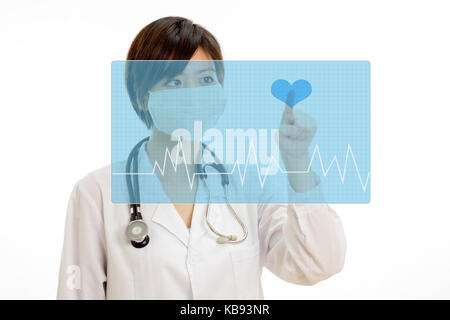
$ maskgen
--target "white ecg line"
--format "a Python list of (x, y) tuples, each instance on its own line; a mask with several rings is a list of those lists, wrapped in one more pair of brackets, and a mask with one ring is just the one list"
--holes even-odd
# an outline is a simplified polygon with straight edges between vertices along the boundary
[[(305, 174), (311, 172), (312, 164), (316, 156), (318, 157), (320, 164), (323, 176), (326, 177), (335, 162), (340, 177), (341, 183), (344, 184), (347, 171), (347, 167), (349, 160), (349, 156), (351, 157), (363, 192), (365, 193), (371, 173), (369, 170), (365, 183), (363, 180), (353, 152), (350, 144), (347, 145), (346, 154), (343, 171), (337, 159), (337, 155), (334, 156), (326, 170), (325, 168), (318, 144), (316, 144), (307, 169), (302, 171), (291, 171), (283, 170), (278, 161), (272, 156), (270, 157), (268, 167), (266, 168), (271, 168), (272, 164), (283, 174)], [(217, 172), (207, 172), (206, 175), (219, 175), (223, 174), (232, 175), (237, 168), (242, 186), (244, 184), (248, 166), (250, 161), (250, 156), (253, 155), (257, 159), (256, 148), (251, 138), (249, 145), (248, 155), (242, 173), (241, 164), (240, 166), (237, 160), (230, 171), (225, 173)], [(162, 169), (157, 161), (155, 161), (152, 172), (139, 172), (135, 173), (131, 172), (113, 172), (112, 175), (154, 175), (157, 167), (162, 176), (164, 176), (167, 160), (169, 158), (175, 173), (178, 167), (176, 163), (172, 158), (169, 149), (166, 147)], [(196, 172), (190, 177), (188, 172), (187, 163), (183, 149), (181, 148), (182, 157), (187, 177), (191, 190), (194, 184), (196, 175), (205, 174)], [(261, 189), (263, 188), (267, 177), (270, 174), (268, 169), (266, 174), (262, 174), (257, 160), (255, 164), (258, 175)], [(175, 154), (179, 155), (180, 149), (180, 145), (183, 143), (179, 137), (177, 145), (177, 151)]]

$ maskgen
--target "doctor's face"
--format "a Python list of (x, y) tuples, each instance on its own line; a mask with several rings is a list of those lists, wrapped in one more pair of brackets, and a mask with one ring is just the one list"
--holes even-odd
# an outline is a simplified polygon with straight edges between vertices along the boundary
[(215, 85), (219, 83), (214, 63), (206, 52), (202, 48), (198, 48), (182, 72), (175, 76), (168, 78), (163, 78), (154, 85), (150, 91), (153, 92), (163, 90), (167, 90), (185, 88), (190, 88)]

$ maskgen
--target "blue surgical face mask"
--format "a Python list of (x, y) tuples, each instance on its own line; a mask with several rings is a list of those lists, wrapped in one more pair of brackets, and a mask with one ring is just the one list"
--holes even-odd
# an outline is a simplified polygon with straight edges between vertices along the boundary
[(148, 102), (148, 108), (154, 124), (157, 129), (166, 133), (172, 135), (175, 130), (180, 129), (187, 130), (192, 138), (194, 136), (194, 122), (197, 122), (197, 129), (200, 120), (203, 133), (206, 129), (213, 128), (219, 118), (223, 113), (226, 103), (226, 99), (223, 88), (220, 84), (209, 86), (205, 86), (190, 88), (173, 89), (150, 92)]

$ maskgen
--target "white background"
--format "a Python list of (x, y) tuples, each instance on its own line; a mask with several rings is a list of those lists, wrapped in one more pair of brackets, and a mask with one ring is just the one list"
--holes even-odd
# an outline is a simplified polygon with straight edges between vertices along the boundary
[(336, 299), (450, 298), (450, 254), (449, 165), (450, 55), (449, 40), (450, 20), (445, 1), (298, 1), (77, 1), (2, 1), (0, 5), (0, 131), (1, 137), (0, 162), (1, 214), (0, 231), (0, 298), (55, 299), (67, 203), (72, 186), (88, 172), (108, 164), (110, 155), (110, 61), (124, 59), (133, 38), (143, 26), (160, 17), (171, 15), (185, 16), (209, 29), (222, 45), (226, 60), (338, 60), (369, 59), (372, 64), (372, 202), (367, 205), (333, 205), (343, 220), (348, 244), (346, 263), (341, 273), (312, 287), (302, 287), (283, 282), (267, 271), (262, 275), (266, 298), (307, 299), (313, 298)]

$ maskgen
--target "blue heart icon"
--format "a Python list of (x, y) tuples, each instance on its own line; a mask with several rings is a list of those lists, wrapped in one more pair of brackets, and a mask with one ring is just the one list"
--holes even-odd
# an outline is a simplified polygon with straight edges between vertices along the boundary
[(299, 102), (307, 98), (311, 94), (312, 90), (312, 86), (308, 81), (301, 79), (295, 81), (292, 85), (287, 81), (283, 79), (279, 79), (274, 81), (271, 88), (271, 92), (274, 97), (284, 102), (292, 108)]

